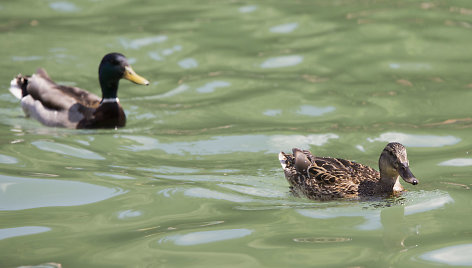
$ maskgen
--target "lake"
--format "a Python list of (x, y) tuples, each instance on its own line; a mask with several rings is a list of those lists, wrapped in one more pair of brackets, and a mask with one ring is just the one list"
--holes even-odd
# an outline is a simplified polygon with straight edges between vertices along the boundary
[[(0, 2), (0, 214), (0, 267), (433, 267), (472, 266), (472, 155), (471, 78), (472, 1), (373, 1), (351, 0), (321, 1), (189, 1), (17, 0)], [(98, 65), (104, 54), (115, 51), (126, 55), (136, 72), (151, 81), (147, 88), (122, 80), (118, 95), (127, 115), (127, 127), (116, 130), (76, 130), (46, 127), (24, 115), (18, 100), (8, 92), (10, 80), (19, 73), (30, 74), (43, 66), (55, 81), (100, 93), (97, 75)], [(420, 181), (416, 186), (403, 183), (408, 192), (397, 198), (374, 201), (314, 201), (291, 195), (278, 159), (278, 151), (290, 152), (292, 146), (308, 149), (317, 155), (345, 158), (377, 168), (379, 155), (389, 141), (398, 141), (406, 146), (412, 172)]]

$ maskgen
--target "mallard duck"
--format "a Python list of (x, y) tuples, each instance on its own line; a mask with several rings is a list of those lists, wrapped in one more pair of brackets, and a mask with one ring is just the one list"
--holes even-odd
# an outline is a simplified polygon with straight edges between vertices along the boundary
[(96, 95), (79, 88), (70, 86), (59, 85), (52, 81), (46, 71), (41, 68), (34, 74), (30, 76), (18, 75), (11, 82), (10, 92), (21, 100), (21, 105), (26, 115), (35, 119), (47, 126), (57, 127), (78, 128), (116, 128), (125, 126), (126, 122), (126, 117), (117, 95), (119, 80), (123, 78), (131, 81), (137, 84), (148, 85), (149, 83), (146, 79), (136, 74), (127, 61), (126, 57), (119, 53), (110, 53), (104, 56), (99, 66), (99, 78), (102, 94), (101, 99)]
[(401, 176), (404, 181), (414, 185), (418, 184), (418, 181), (410, 170), (405, 147), (399, 143), (393, 142), (386, 145), (379, 158), (379, 172), (370, 167), (347, 160), (336, 158), (314, 156), (310, 151), (294, 148), (292, 154), (279, 153), (279, 159), (287, 179), (293, 192), (298, 195), (302, 195), (311, 199), (324, 200), (343, 198), (357, 198), (396, 195), (402, 192), (404, 189), (401, 185), (398, 177)]

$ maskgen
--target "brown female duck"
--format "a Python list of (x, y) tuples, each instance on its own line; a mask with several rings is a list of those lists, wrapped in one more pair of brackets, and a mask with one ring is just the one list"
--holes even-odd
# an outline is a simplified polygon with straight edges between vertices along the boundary
[(399, 143), (393, 142), (386, 145), (379, 158), (379, 172), (367, 166), (347, 160), (327, 157), (317, 157), (313, 155), (308, 151), (295, 148), (293, 150), (293, 154), (286, 154), (282, 151), (279, 155), (279, 159), (287, 179), (293, 192), (297, 194), (303, 195), (311, 199), (325, 200), (341, 198), (355, 198), (396, 195), (400, 193), (404, 190), (399, 181), (399, 175), (405, 181), (414, 185), (418, 184), (418, 181), (409, 169), (409, 164), (405, 147)]
[(69, 86), (59, 85), (52, 81), (44, 69), (39, 69), (36, 73), (31, 76), (27, 76), (19, 75), (11, 81), (10, 92), (21, 100), (21, 104), (25, 114), (37, 120), (46, 126), (76, 128), (115, 128), (125, 126), (126, 122), (125, 114), (117, 96), (119, 80), (123, 78), (138, 84), (146, 85), (150, 84), (146, 79), (136, 74), (128, 63), (126, 57), (119, 53), (110, 53), (104, 56), (99, 66), (99, 78), (102, 94), (101, 99), (96, 95), (79, 88)]

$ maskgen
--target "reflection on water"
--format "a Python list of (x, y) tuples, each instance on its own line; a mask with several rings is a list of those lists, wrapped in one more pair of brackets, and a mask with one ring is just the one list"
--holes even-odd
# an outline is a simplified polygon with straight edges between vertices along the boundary
[(278, 109), (269, 109), (271, 110), (267, 110), (263, 112), (264, 115), (271, 116), (277, 116), (282, 114), (282, 110)]
[(134, 180), (135, 178), (130, 176), (118, 174), (106, 173), (95, 172), (94, 174), (97, 176), (102, 177), (108, 177), (116, 179), (125, 180)]
[(93, 203), (114, 197), (124, 193), (123, 189), (111, 188), (75, 181), (66, 181), (46, 179), (32, 179), (6, 176), (0, 175), (0, 211), (19, 210), (44, 207), (67, 206), (75, 206)]
[[(59, 261), (68, 267), (225, 267), (324, 267), (406, 267), (471, 264), (452, 253), (470, 251), (470, 175), (472, 165), (468, 153), (472, 147), (470, 110), (471, 88), (469, 51), (472, 38), (470, 30), (471, 9), (466, 2), (457, 0), (428, 2), (408, 1), (393, 5), (387, 1), (186, 1), (157, 1), (50, 0), (35, 2), (25, 8), (25, 1), (0, 1), (1, 80), (4, 84), (0, 96), (0, 238), (0, 267), (13, 267)], [(139, 71), (153, 83), (149, 88), (126, 86), (119, 90), (129, 119), (127, 127), (116, 130), (68, 130), (44, 127), (24, 115), (18, 101), (7, 91), (8, 83), (17, 73), (31, 74), (38, 67), (44, 66), (54, 78), (99, 93), (96, 64), (104, 54), (112, 51), (123, 52)], [(300, 146), (324, 155), (363, 159), (378, 160), (378, 146), (394, 140), (404, 143), (420, 159), (414, 173), (424, 180), (415, 187), (406, 185), (411, 191), (394, 200), (318, 202), (292, 196), (276, 154)]]
[(222, 200), (226, 200), (227, 201), (240, 203), (253, 201), (252, 199), (244, 196), (241, 196), (233, 194), (229, 194), (211, 190), (203, 188), (191, 188), (186, 190), (185, 190), (184, 194), (191, 197), (206, 198)]
[(456, 159), (452, 159), (441, 162), (437, 165), (442, 166), (472, 166), (472, 158), (454, 158)]
[(241, 238), (249, 235), (254, 231), (247, 229), (228, 229), (226, 230), (205, 231), (190, 233), (182, 235), (177, 235), (169, 236), (163, 239), (159, 240), (159, 244), (160, 243), (171, 241), (176, 245), (181, 246), (191, 246), (196, 245), (216, 242), (226, 240)]
[(201, 170), (198, 169), (181, 167), (167, 166), (160, 166), (157, 168), (137, 168), (138, 170), (145, 171), (153, 172), (161, 174), (172, 174), (191, 173), (196, 173)]
[(137, 97), (132, 99), (135, 100), (147, 100), (160, 99), (172, 97), (179, 94), (183, 93), (190, 89), (190, 87), (189, 86), (185, 84), (182, 84), (177, 87), (165, 93), (157, 95), (144, 97)]
[(464, 244), (458, 245), (450, 246), (428, 252), (420, 256), (422, 259), (433, 262), (455, 266), (472, 266), (472, 244)]
[(162, 61), (166, 58), (164, 57), (171, 55), (176, 52), (182, 50), (182, 46), (178, 45), (176, 45), (170, 48), (166, 48), (161, 50), (156, 51), (152, 51), (148, 52), (149, 57), (157, 61)]
[(320, 116), (326, 113), (333, 112), (335, 109), (335, 107), (331, 106), (324, 107), (320, 107), (308, 105), (302, 105), (298, 111), (297, 112), (298, 114), (312, 116)]
[(40, 56), (12, 56), (12, 60), (14, 61), (18, 61), (22, 62), (27, 61), (36, 61), (44, 59), (44, 57)]
[(274, 26), (270, 28), (270, 32), (275, 33), (290, 33), (294, 31), (298, 26), (298, 23), (294, 22), (294, 23), (281, 24), (281, 25)]
[(165, 42), (168, 38), (167, 36), (163, 35), (157, 35), (159, 36), (145, 37), (136, 39), (120, 38), (119, 40), (122, 46), (126, 49), (139, 49), (142, 47), (148, 46), (152, 44), (160, 43)]
[(393, 69), (399, 69), (405, 71), (427, 71), (432, 69), (432, 68), (431, 64), (427, 63), (389, 63), (389, 67)]
[(355, 148), (356, 148), (360, 151), (362, 152), (366, 152), (365, 148), (361, 145), (356, 145)]
[(451, 196), (445, 193), (438, 191), (431, 192), (425, 191), (417, 191), (413, 192), (409, 192), (404, 195), (409, 200), (405, 208), (405, 215), (409, 215), (413, 214), (420, 213), (443, 207), (447, 204), (453, 203), (454, 201)]
[(372, 210), (366, 210), (361, 207), (348, 206), (350, 207), (336, 207), (321, 209), (312, 210), (308, 209), (298, 209), (297, 212), (304, 216), (312, 218), (322, 219), (326, 219), (342, 217), (363, 217), (365, 220), (365, 222), (357, 226), (358, 229), (363, 230), (373, 230), (381, 228), (380, 217), (380, 211)]
[(69, 2), (65, 2), (61, 1), (62, 2), (53, 2), (48, 5), (54, 10), (62, 12), (77, 12), (81, 10), (82, 9), (78, 8), (75, 4)]
[[(297, 212), (304, 216), (312, 218), (325, 219), (343, 217), (362, 217), (367, 221), (357, 226), (358, 229), (363, 230), (372, 230), (379, 229), (382, 225), (381, 220), (381, 211), (374, 209), (366, 209), (363, 205), (367, 205), (370, 207), (376, 203), (356, 203), (346, 206), (339, 206), (313, 210), (307, 209), (298, 209)], [(429, 211), (444, 207), (447, 204), (453, 203), (454, 201), (448, 194), (440, 191), (417, 191), (413, 192), (405, 192), (402, 197), (404, 204), (404, 208), (402, 205), (402, 216), (410, 215)], [(379, 203), (380, 207), (390, 204)]]
[(178, 65), (184, 69), (189, 69), (198, 67), (198, 61), (193, 58), (187, 58), (180, 60), (178, 63)]
[(16, 268), (63, 268), (62, 264), (61, 263), (49, 262), (47, 263), (45, 263), (37, 265), (32, 265), (20, 266)]
[(127, 211), (122, 211), (118, 213), (118, 218), (120, 219), (124, 219), (138, 217), (142, 215), (142, 212), (134, 210), (125, 210)]
[(370, 142), (378, 141), (389, 142), (395, 141), (403, 144), (408, 147), (440, 147), (448, 145), (453, 145), (459, 143), (462, 139), (452, 136), (446, 136), (424, 135), (408, 134), (396, 132), (389, 132), (381, 134), (378, 138), (368, 138), (367, 140)]
[(239, 8), (239, 12), (244, 13), (249, 13), (254, 12), (257, 8), (258, 7), (254, 5), (250, 5), (248, 6), (244, 6)]
[(282, 56), (278, 57), (270, 58), (263, 62), (260, 66), (262, 68), (277, 68), (294, 66), (300, 64), (303, 60), (303, 56), (297, 55), (291, 55), (289, 56)]
[(217, 184), (221, 187), (229, 189), (243, 194), (255, 196), (265, 198), (282, 198), (286, 196), (287, 196), (286, 190), (284, 191), (278, 191), (275, 189), (271, 189), (260, 187), (264, 185), (257, 185), (257, 187), (246, 186), (242, 185), (228, 184)]
[(105, 158), (98, 154), (94, 152), (85, 149), (73, 147), (73, 146), (52, 142), (45, 141), (35, 141), (31, 143), (41, 150), (65, 155), (79, 158), (95, 160), (105, 160)]
[(196, 91), (200, 93), (211, 93), (215, 91), (215, 89), (220, 88), (229, 87), (231, 84), (227, 82), (223, 81), (212, 81), (214, 82), (210, 82), (201, 87), (197, 88)]
[(0, 163), (3, 164), (14, 164), (18, 163), (18, 160), (16, 158), (9, 156), (1, 154), (0, 155)]
[(24, 227), (20, 227), (10, 228), (0, 229), (0, 240), (1, 240), (13, 237), (23, 236), (41, 233), (46, 232), (51, 230), (51, 228), (39, 226), (22, 226)]
[(352, 240), (352, 238), (344, 237), (307, 237), (305, 238), (294, 238), (293, 241), (301, 243), (331, 243), (348, 242)]
[[(169, 154), (176, 154), (183, 155), (187, 154), (198, 155), (226, 154), (236, 152), (255, 152), (276, 153), (282, 150), (289, 150), (294, 147), (306, 148), (312, 145), (320, 146), (326, 143), (331, 139), (336, 139), (340, 136), (333, 134), (314, 134), (310, 135), (275, 135), (271, 136), (263, 135), (220, 136), (216, 136), (206, 140), (200, 140), (192, 142), (181, 142), (161, 143), (156, 139), (140, 136), (123, 135), (122, 137), (140, 143), (140, 145), (133, 145), (123, 146), (123, 149), (133, 151), (143, 151), (159, 149), (164, 151)], [(234, 146), (236, 144), (239, 146)]]

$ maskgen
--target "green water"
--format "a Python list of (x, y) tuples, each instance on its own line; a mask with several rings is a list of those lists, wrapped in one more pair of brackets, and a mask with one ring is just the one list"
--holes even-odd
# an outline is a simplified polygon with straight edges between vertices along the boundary
[[(472, 266), (472, 194), (471, 120), (472, 80), (470, 75), (472, 32), (472, 2), (468, 1), (246, 1), (186, 1), (16, 0), (0, 2), (0, 228), (0, 267), (36, 266), (44, 264), (66, 267), (421, 267)], [(126, 55), (138, 73), (152, 82), (146, 88), (122, 80), (119, 95), (128, 117), (127, 127), (119, 130), (74, 130), (47, 128), (24, 116), (18, 101), (8, 91), (10, 80), (18, 73), (30, 74), (40, 67), (45, 67), (54, 80), (98, 93), (97, 67), (102, 55), (115, 50)], [(317, 202), (291, 196), (277, 157), (279, 150), (289, 151), (296, 146), (309, 149), (319, 155), (346, 158), (376, 167), (380, 152), (388, 141), (399, 141), (407, 147), (412, 171), (421, 182), (416, 186), (404, 185), (410, 191), (398, 199), (375, 202)]]

